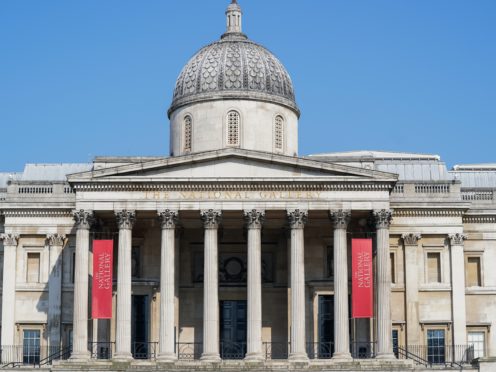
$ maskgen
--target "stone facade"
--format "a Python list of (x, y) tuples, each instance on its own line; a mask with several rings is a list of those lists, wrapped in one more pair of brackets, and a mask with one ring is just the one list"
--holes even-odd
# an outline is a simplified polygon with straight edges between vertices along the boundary
[[(496, 353), (496, 277), (490, 266), (496, 259), (496, 166), (458, 166), (449, 172), (438, 156), (396, 153), (361, 152), (320, 154), (306, 157), (297, 157), (298, 111), (290, 78), (278, 60), (262, 47), (248, 41), (241, 28), (241, 8), (234, 0), (227, 10), (227, 31), (221, 41), (205, 48), (189, 62), (179, 78), (171, 111), (171, 157), (139, 158), (96, 158), (92, 164), (27, 165), (23, 173), (0, 174), (1, 364), (51, 364), (54, 369), (119, 370), (157, 368), (177, 369), (302, 368), (353, 370), (408, 370), (418, 366), (467, 364), (480, 359), (481, 369), (492, 370)], [(351, 238), (373, 239), (374, 313), (373, 319), (350, 319), (351, 269)], [(112, 319), (91, 319), (92, 241), (99, 239), (114, 239)], [(239, 147), (225, 144), (226, 114), (234, 108), (240, 115)], [(284, 148), (274, 148), (273, 121), (278, 114), (284, 118)], [(192, 117), (191, 146), (184, 152), (183, 119), (187, 114)], [(249, 77), (227, 84), (230, 66)], [(242, 48), (239, 55), (229, 56), (233, 47)]]

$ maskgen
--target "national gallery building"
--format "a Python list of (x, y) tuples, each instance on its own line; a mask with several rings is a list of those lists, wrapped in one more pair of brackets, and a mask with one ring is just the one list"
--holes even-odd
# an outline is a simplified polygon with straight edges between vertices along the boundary
[[(12, 368), (25, 365), (60, 370), (135, 370), (223, 368), (349, 370), (404, 370), (453, 367), (496, 372), (496, 164), (458, 165), (449, 171), (438, 155), (362, 151), (299, 156), (298, 151), (298, 121), (300, 116), (290, 75), (275, 55), (242, 33), (242, 10), (235, 0), (226, 10), (227, 29), (220, 39), (199, 50), (184, 67), (177, 80), (168, 115), (170, 122), (170, 157), (96, 157), (91, 164), (27, 164), (21, 173), (0, 173), (1, 366)], [(359, 243), (369, 244), (367, 254), (354, 254)], [(99, 251), (102, 241), (108, 250)]]

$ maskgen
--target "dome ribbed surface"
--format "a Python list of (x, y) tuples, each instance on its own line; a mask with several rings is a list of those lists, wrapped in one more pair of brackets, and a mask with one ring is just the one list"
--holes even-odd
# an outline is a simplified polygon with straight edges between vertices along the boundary
[(242, 33), (238, 35), (226, 35), (219, 41), (206, 46), (194, 55), (183, 69), (177, 80), (172, 102), (169, 113), (182, 106), (192, 103), (223, 99), (243, 99), (256, 100), (277, 103), (288, 107), (299, 113), (295, 100), (293, 85), (290, 76), (282, 64), (272, 53), (262, 46), (247, 39)]

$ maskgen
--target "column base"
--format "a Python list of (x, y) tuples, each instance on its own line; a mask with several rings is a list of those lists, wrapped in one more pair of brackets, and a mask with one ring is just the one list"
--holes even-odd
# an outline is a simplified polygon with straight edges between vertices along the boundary
[(304, 352), (294, 352), (296, 353), (291, 353), (289, 356), (288, 361), (292, 363), (308, 363), (309, 361), (308, 355)]
[(377, 356), (376, 354), (375, 359), (384, 360), (395, 360), (396, 358), (396, 357), (393, 352), (389, 353), (389, 352), (387, 353), (377, 353)]
[(113, 356), (112, 360), (115, 362), (120, 363), (129, 363), (134, 360), (132, 354), (129, 352), (116, 352)]
[(84, 351), (80, 352), (73, 352), (68, 360), (69, 362), (74, 363), (81, 363), (88, 362), (91, 358), (90, 352), (88, 351)]
[(203, 353), (200, 359), (200, 361), (208, 363), (219, 363), (223, 360), (219, 357), (221, 356), (217, 353)]
[(332, 357), (331, 359), (334, 361), (339, 362), (343, 361), (344, 362), (348, 362), (352, 360), (353, 359), (350, 352), (335, 352)]
[(260, 363), (264, 361), (265, 359), (262, 353), (260, 352), (254, 352), (252, 353), (247, 353), (244, 359), (247, 363)]

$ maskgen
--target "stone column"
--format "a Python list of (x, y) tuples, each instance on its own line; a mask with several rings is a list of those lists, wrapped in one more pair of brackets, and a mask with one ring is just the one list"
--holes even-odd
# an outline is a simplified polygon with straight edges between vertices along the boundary
[[(2, 347), (7, 350), (15, 344), (15, 310), (16, 258), (16, 253), (19, 237), (17, 234), (1, 234), (0, 239), (3, 243), (4, 251), (3, 274), (2, 305), (1, 339)], [(15, 360), (4, 360), (4, 357), (1, 362), (10, 362)], [(6, 357), (9, 358), (8, 351)]]
[(255, 210), (244, 211), (248, 233), (248, 245), (247, 250), (248, 256), (247, 295), (247, 351), (246, 360), (255, 361), (262, 361), (264, 357), (262, 351), (262, 282), (261, 259), (261, 231), (265, 216), (265, 211)]
[(161, 265), (160, 270), (161, 274), (160, 279), (160, 313), (159, 348), (158, 361), (165, 362), (172, 362), (176, 360), (174, 331), (175, 321), (175, 231), (178, 215), (178, 211), (167, 210), (158, 212), (161, 223)]
[(308, 358), (306, 350), (305, 311), (305, 276), (304, 253), (304, 227), (307, 221), (308, 215), (308, 211), (296, 209), (288, 212), (288, 217), (291, 230), (291, 300), (291, 313), (290, 352), (289, 359), (296, 362), (307, 362)]
[(453, 342), (454, 345), (467, 345), (466, 324), (465, 286), (465, 270), (461, 268), (465, 268), (464, 251), (464, 240), (468, 238), (466, 235), (458, 233), (448, 235), (450, 241), (451, 263), (452, 289)]
[(416, 233), (402, 234), (404, 246), (405, 262), (405, 292), (406, 302), (406, 345), (420, 345), (421, 343), (419, 331), (419, 295), (418, 286), (419, 282), (418, 273), (418, 266), (419, 262), (418, 255), (418, 242), (421, 238), (421, 235)]
[(392, 210), (378, 210), (373, 212), (376, 227), (377, 239), (376, 238), (377, 246), (376, 262), (377, 272), (377, 348), (376, 358), (381, 359), (391, 359), (395, 358), (392, 348), (391, 300), (391, 281), (390, 268), (389, 229), (392, 218)]
[(76, 222), (76, 242), (75, 263), (74, 286), (73, 330), (73, 349), (71, 358), (74, 362), (87, 360), (91, 357), (88, 348), (88, 278), (89, 272), (88, 268), (89, 262), (89, 233), (91, 225), (94, 222), (93, 211), (79, 210), (81, 211), (74, 211), (73, 215)]
[(131, 274), (132, 256), (132, 229), (136, 219), (135, 212), (127, 210), (115, 212), (119, 229), (118, 251), (117, 294), (116, 317), (116, 351), (113, 359), (126, 361), (132, 359), (131, 346), (131, 304), (132, 278)]
[(203, 318), (203, 352), (201, 360), (211, 362), (220, 362), (219, 345), (219, 312), (218, 289), (218, 229), (221, 217), (221, 211), (209, 209), (201, 212), (201, 216), (204, 223), (204, 269)]
[[(48, 296), (48, 339), (50, 347), (60, 347), (61, 327), (61, 295), (62, 273), (62, 249), (64, 245), (66, 237), (65, 235), (57, 234), (50, 234), (46, 236), (49, 246), (49, 280), (48, 285), (49, 289)], [(55, 350), (51, 350), (51, 352), (55, 352)]]
[(349, 330), (348, 287), (348, 273), (347, 250), (347, 230), (348, 224), (351, 218), (351, 212), (347, 210), (330, 211), (330, 215), (334, 228), (334, 327), (334, 337), (335, 351), (333, 355), (333, 359), (343, 359), (347, 360), (351, 359), (350, 349)]

